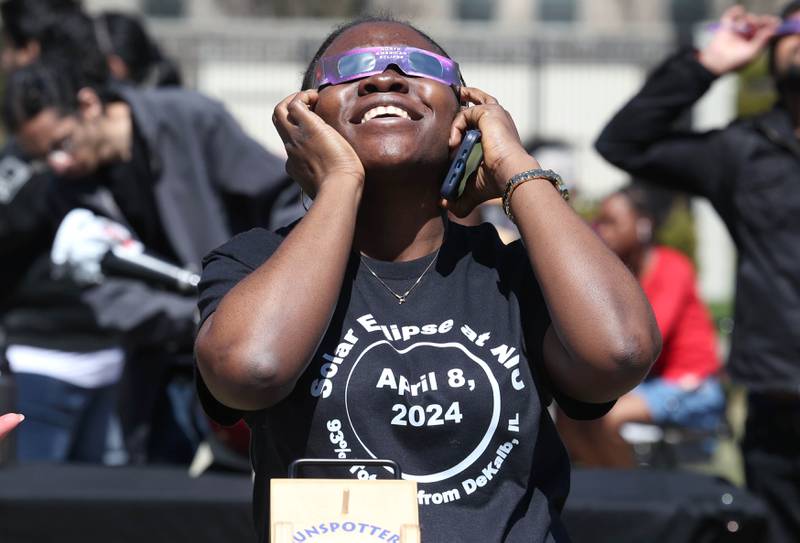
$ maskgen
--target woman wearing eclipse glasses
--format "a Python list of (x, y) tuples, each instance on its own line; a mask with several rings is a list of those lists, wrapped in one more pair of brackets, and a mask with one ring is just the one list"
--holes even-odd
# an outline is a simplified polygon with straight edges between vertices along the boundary
[[(511, 117), (488, 93), (463, 85), (458, 67), (434, 41), (407, 23), (368, 18), (341, 27), (324, 42), (306, 72), (302, 90), (277, 105), (273, 119), (288, 152), (287, 171), (314, 202), (304, 219), (276, 233), (256, 229), (235, 238), (206, 257), (200, 296), (202, 326), (196, 342), (201, 398), (208, 413), (223, 424), (244, 418), (251, 427), (257, 525), (262, 542), (267, 540), (268, 479), (285, 476), (288, 463), (300, 457), (355, 459), (388, 458), (398, 462), (406, 479), (417, 481), (423, 542), (568, 541), (558, 516), (569, 485), (569, 462), (545, 407), (554, 396), (571, 417), (597, 418), (645, 376), (660, 347), (660, 338), (647, 302), (634, 278), (563, 200), (558, 175), (544, 169), (524, 151)], [(452, 157), (467, 128), (482, 131), (483, 161), (459, 199), (444, 201), (438, 194)], [(483, 201), (502, 196), (523, 240), (505, 247), (491, 226), (467, 227), (448, 222), (446, 210), (462, 217)], [(358, 478), (383, 478), (390, 474), (382, 468), (355, 467), (334, 475)], [(362, 523), (353, 529), (368, 536), (372, 527)]]

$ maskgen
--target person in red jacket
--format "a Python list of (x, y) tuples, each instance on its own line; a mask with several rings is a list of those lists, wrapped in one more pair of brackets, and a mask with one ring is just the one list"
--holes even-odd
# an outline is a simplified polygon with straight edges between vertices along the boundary
[(631, 392), (621, 397), (614, 408), (601, 419), (590, 421), (575, 421), (559, 416), (559, 429), (573, 460), (589, 466), (631, 467), (635, 465), (632, 449), (619, 434), (620, 427), (627, 422), (640, 422), (712, 430), (719, 425), (724, 409), (724, 395), (716, 375), (720, 367), (714, 328), (707, 309), (698, 295), (693, 265), (687, 257), (673, 249), (653, 243), (653, 233), (669, 211), (664, 204), (670, 200), (662, 191), (636, 183), (609, 196), (602, 202), (595, 226), (597, 233), (637, 277), (652, 306), (663, 340), (662, 351), (645, 381)]

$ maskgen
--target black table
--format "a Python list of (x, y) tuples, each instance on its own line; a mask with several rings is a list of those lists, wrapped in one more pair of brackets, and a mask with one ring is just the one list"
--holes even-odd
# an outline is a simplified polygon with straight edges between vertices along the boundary
[[(108, 468), (73, 465), (19, 465), (0, 469), (0, 543), (255, 543), (251, 511), (252, 480), (246, 475), (207, 474), (192, 480), (183, 469), (139, 467)], [(742, 490), (714, 478), (685, 472), (648, 470), (633, 471), (575, 470), (564, 519), (575, 543), (665, 543), (758, 542), (762, 540), (765, 514), (762, 503)]]
[(5, 543), (129, 543), (255, 543), (251, 509), (252, 482), (249, 476), (208, 474), (195, 479), (189, 477), (185, 469), (132, 467), (110, 468), (74, 465), (33, 465), (29, 464), (0, 468), (0, 542)]
[(647, 469), (643, 470), (574, 470), (571, 491), (563, 516), (566, 526), (575, 543), (613, 542), (618, 543), (722, 543), (762, 543), (766, 527), (766, 509), (762, 502), (751, 494), (720, 479), (689, 472)]

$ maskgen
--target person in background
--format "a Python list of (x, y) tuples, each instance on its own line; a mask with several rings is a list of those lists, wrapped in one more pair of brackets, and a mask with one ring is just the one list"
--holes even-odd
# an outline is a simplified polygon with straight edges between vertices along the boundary
[[(48, 252), (54, 233), (54, 218), (48, 206), (52, 175), (42, 161), (31, 160), (11, 134), (0, 152), (0, 259), (5, 263), (0, 269), (0, 279), (5, 287), (0, 293), (0, 314), (3, 302), (16, 291), (16, 287), (29, 273), (39, 259)], [(91, 19), (80, 10), (78, 2), (62, 0), (6, 0), (0, 4), (0, 12), (3, 18), (3, 68), (6, 74), (39, 58), (68, 65), (87, 81), (97, 83), (106, 81), (108, 74), (100, 56)]]
[(9, 71), (34, 61), (40, 56), (42, 49), (42, 34), (63, 15), (81, 11), (81, 4), (80, 0), (3, 0), (0, 4), (0, 16), (3, 22), (1, 35), (2, 41), (2, 53), (0, 57), (3, 71)]
[(178, 65), (163, 54), (159, 46), (149, 34), (140, 18), (130, 14), (110, 11), (102, 13), (95, 18), (99, 44), (106, 56), (111, 74), (118, 81), (129, 82), (140, 87), (181, 86), (182, 79)]
[(698, 295), (692, 262), (680, 252), (654, 243), (654, 235), (668, 215), (672, 198), (665, 192), (635, 183), (603, 199), (595, 224), (596, 231), (611, 250), (615, 252), (638, 279), (652, 306), (662, 337), (662, 351), (645, 381), (620, 399), (607, 415), (595, 421), (576, 421), (562, 416), (557, 419), (558, 428), (573, 461), (592, 467), (635, 467), (632, 448), (620, 435), (621, 425), (631, 422), (651, 423), (696, 429), (711, 432), (719, 427), (725, 406), (724, 393), (717, 377), (720, 368), (714, 328), (707, 309)]
[[(769, 542), (800, 542), (800, 381), (800, 183), (800, 0), (788, 3), (779, 17), (754, 15), (739, 5), (726, 10), (714, 35), (702, 50), (685, 50), (673, 55), (652, 73), (640, 91), (614, 116), (596, 141), (597, 151), (612, 163), (638, 177), (708, 198), (726, 225), (738, 251), (733, 335), (726, 372), (748, 390), (748, 414), (742, 447), (748, 488), (766, 501), (771, 512)], [(675, 120), (692, 108), (719, 76), (737, 71), (765, 52), (769, 52), (769, 65), (779, 98), (773, 109), (755, 117), (736, 120), (726, 128), (700, 132), (676, 129)]]
[[(4, 120), (28, 155), (46, 161), (56, 178), (52, 195), (61, 216), (73, 208), (85, 208), (125, 226), (151, 254), (185, 269), (198, 267), (203, 254), (237, 232), (262, 224), (274, 227), (287, 219), (282, 203), (296, 203), (296, 191), (285, 176), (283, 163), (246, 135), (221, 104), (194, 92), (174, 87), (142, 91), (126, 85), (89, 84), (62, 64), (38, 62), (13, 71), (7, 80), (4, 108)], [(149, 358), (149, 364), (167, 364), (169, 375), (186, 374), (186, 389), (191, 396), (191, 336), (194, 324), (191, 296), (169, 302), (162, 312), (163, 328), (141, 327), (133, 317), (156, 303), (148, 294), (137, 300), (126, 292), (106, 290), (104, 295), (91, 289), (82, 297), (101, 326), (122, 331), (133, 321), (138, 328), (122, 338), (134, 349), (144, 349), (148, 344), (162, 359)], [(191, 460), (196, 440), (160, 447), (161, 461), (180, 462)], [(10, 338), (7, 354), (14, 372), (14, 357), (22, 351)]]
[[(40, 164), (32, 163), (12, 138), (8, 137), (0, 152), (0, 259), (4, 263), (0, 268), (0, 282), (5, 286), (0, 292), (0, 313), (4, 300), (15, 291), (15, 287), (52, 239), (51, 218), (48, 213), (45, 194), (51, 177)], [(31, 62), (40, 56), (43, 49), (70, 50), (78, 60), (84, 57), (83, 53), (63, 42), (59, 42), (52, 32), (51, 25), (67, 15), (80, 12), (80, 2), (76, 0), (3, 0), (0, 5), (2, 51), (0, 65), (5, 73)], [(73, 43), (81, 43), (82, 37)]]
[[(58, 181), (43, 160), (32, 159), (12, 138), (3, 150), (0, 178), (0, 257), (4, 263), (0, 275), (5, 286), (0, 297), (0, 324), (4, 329), (4, 344), (0, 346), (0, 367), (13, 366), (19, 408), (28, 413), (29, 420), (17, 438), (19, 460), (81, 461), (121, 463), (130, 455), (123, 451), (119, 431), (107, 432), (108, 421), (115, 409), (118, 383), (126, 358), (144, 346), (191, 336), (193, 315), (191, 299), (127, 280), (105, 277), (102, 284), (89, 287), (52, 274), (50, 250), (58, 223), (66, 210), (53, 199)], [(7, 0), (1, 4), (5, 32), (4, 67), (13, 71), (37, 59), (48, 64), (62, 66), (63, 78), (80, 80), (82, 85), (100, 87), (109, 83), (109, 69), (99, 47), (95, 22), (81, 10), (78, 2)], [(153, 398), (159, 388), (156, 380), (140, 379), (141, 386), (122, 403), (123, 422), (145, 418), (149, 429)], [(116, 305), (127, 321), (100, 324), (98, 314)], [(132, 444), (148, 441), (150, 434), (133, 423), (128, 451), (140, 450)], [(151, 359), (135, 367), (151, 369), (159, 366)], [(182, 433), (165, 429), (163, 433), (175, 436)], [(144, 411), (141, 417), (125, 416)]]
[[(42, 397), (41, 386), (56, 387), (47, 398), (60, 398), (61, 405), (35, 402), (35, 409), (23, 406), (29, 419), (18, 440), (20, 460), (99, 460), (105, 416), (88, 417), (88, 413), (110, 413), (114, 397), (104, 393), (105, 401), (92, 401), (117, 381), (125, 358), (134, 376), (125, 373), (121, 415), (131, 461), (187, 462), (199, 433), (187, 421), (192, 389), (189, 363), (184, 364), (187, 384), (182, 395), (164, 368), (174, 368), (177, 358), (189, 359), (195, 307), (191, 297), (147, 287), (143, 282), (104, 276), (102, 284), (89, 286), (72, 282), (68, 276), (52, 279), (50, 249), (57, 225), (70, 206), (59, 188), (64, 183), (57, 166), (48, 165), (41, 155), (28, 153), (14, 142), (3, 159), (6, 190), (0, 190), (0, 254), (6, 264), (0, 270), (5, 286), (0, 304), (6, 342), (0, 352), (16, 368), (20, 402)], [(134, 66), (129, 74), (138, 79), (140, 73), (137, 57), (122, 53), (125, 41), (135, 48), (137, 32), (116, 17), (109, 19), (110, 29), (108, 37), (73, 1), (9, 0), (3, 3), (4, 28), (10, 29), (7, 44), (35, 44), (27, 48), (33, 54), (8, 55), (7, 68), (19, 68), (36, 58), (58, 72), (44, 94), (55, 92), (74, 108), (75, 97), (68, 97), (80, 88), (111, 89), (107, 56), (102, 53), (98, 37), (106, 36), (111, 43), (111, 30), (116, 37), (122, 57), (127, 57)], [(262, 178), (276, 186), (221, 190), (220, 194), (205, 198), (216, 211), (226, 207), (237, 211), (230, 214), (227, 234), (271, 221), (284, 221), (274, 215), (299, 209), (293, 190), (282, 192), (283, 165), (258, 146), (267, 164), (261, 169)], [(147, 215), (172, 212), (152, 209), (156, 201), (138, 195), (135, 188), (118, 188), (110, 200), (142, 221), (136, 226), (147, 228)], [(64, 153), (47, 153), (69, 159), (73, 139), (65, 134), (49, 135), (58, 139)], [(218, 149), (196, 153), (235, 173), (238, 171), (221, 160)], [(36, 106), (38, 90), (15, 102), (19, 111)], [(75, 379), (80, 367), (103, 381)], [(78, 453), (70, 451), (76, 441), (96, 444)], [(215, 227), (180, 225), (201, 235)], [(163, 84), (176, 78), (166, 70), (156, 70)], [(157, 163), (160, 157), (154, 151), (137, 162)], [(194, 128), (181, 128), (194, 136), (186, 139), (195, 142), (210, 135), (194, 135)], [(218, 104), (208, 106), (209, 119), (221, 109)], [(182, 199), (189, 203), (204, 199), (203, 194)], [(152, 67), (155, 53), (151, 46), (146, 53)], [(170, 190), (154, 182), (154, 193)], [(87, 425), (94, 429), (87, 438), (81, 428)], [(233, 122), (224, 116), (221, 131)], [(169, 167), (176, 163), (171, 159), (157, 165)], [(62, 402), (74, 394), (68, 410)], [(210, 214), (212, 224), (221, 212)], [(102, 136), (94, 144), (103, 147)]]
[[(56, 278), (51, 271), (50, 250), (58, 224), (64, 214), (55, 204), (55, 178), (44, 162), (35, 160), (14, 137), (3, 151), (3, 163), (15, 166), (2, 172), (10, 187), (0, 205), (0, 256), (5, 264), (0, 272), (5, 286), (0, 304), (0, 325), (3, 329), (2, 364), (10, 368), (17, 390), (18, 409), (28, 415), (28, 421), (17, 434), (17, 456), (22, 462), (32, 460), (101, 462), (107, 449), (109, 422), (115, 407), (115, 385), (121, 373), (125, 357), (120, 338), (109, 330), (102, 330), (80, 297), (87, 291), (64, 277)], [(8, 0), (1, 5), (4, 26), (11, 37), (3, 65), (9, 69), (7, 80), (29, 63), (43, 61), (69, 66), (70, 77), (95, 85), (102, 85), (108, 78), (107, 67), (96, 43), (92, 20), (80, 10), (77, 3)], [(31, 92), (25, 103), (35, 103), (40, 93)], [(62, 80), (56, 88), (63, 89), (65, 84)]]

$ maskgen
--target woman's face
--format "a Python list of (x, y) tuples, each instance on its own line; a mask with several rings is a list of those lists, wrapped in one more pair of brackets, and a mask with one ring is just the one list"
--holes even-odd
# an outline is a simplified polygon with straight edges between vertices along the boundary
[[(460, 107), (452, 88), (442, 83), (425, 78), (407, 76), (391, 65), (384, 72), (356, 80), (325, 87), (320, 91), (315, 112), (340, 133), (351, 144), (368, 172), (396, 166), (435, 167), (440, 168), (446, 166), (449, 154), (448, 141), (451, 124)], [(334, 40), (324, 55), (335, 55), (355, 48), (394, 45), (411, 46), (439, 53), (426, 39), (405, 25), (394, 23), (364, 23), (347, 30)], [(393, 106), (388, 116), (373, 117), (362, 123), (366, 113), (380, 106)], [(393, 113), (396, 107), (406, 112), (407, 116)]]
[(619, 256), (625, 256), (638, 247), (640, 242), (637, 230), (637, 223), (640, 218), (628, 198), (622, 194), (614, 194), (605, 199), (601, 204), (599, 213), (594, 223), (595, 230), (610, 249)]

